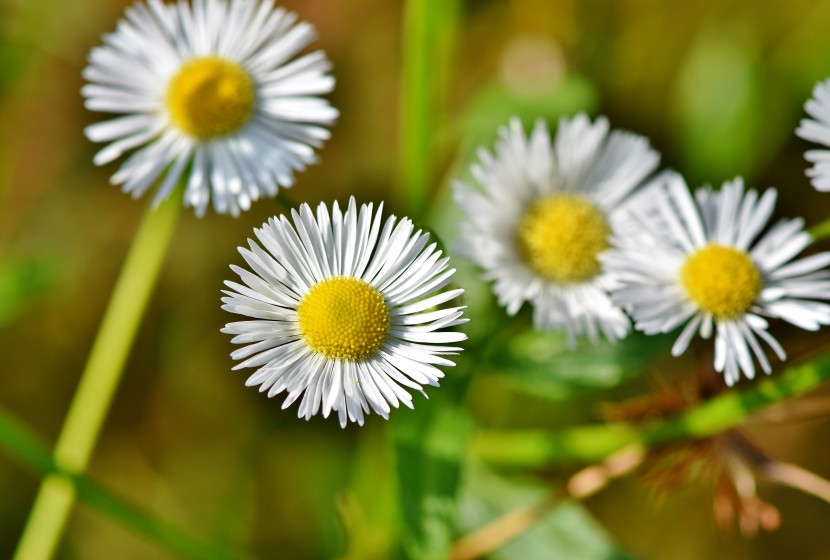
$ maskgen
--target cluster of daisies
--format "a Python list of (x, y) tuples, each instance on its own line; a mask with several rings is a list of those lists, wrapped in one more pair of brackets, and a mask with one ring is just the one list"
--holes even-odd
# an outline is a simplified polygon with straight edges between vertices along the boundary
[[(540, 121), (527, 138), (518, 120), (503, 129), (494, 154), (484, 151), (472, 172), (479, 186), (456, 184), (456, 199), (466, 218), (462, 226), (460, 250), (482, 267), (500, 302), (511, 316), (529, 302), (538, 330), (563, 330), (572, 344), (580, 337), (617, 341), (636, 328), (650, 334), (681, 330), (672, 352), (682, 354), (696, 333), (715, 338), (715, 366), (729, 384), (771, 367), (763, 343), (784, 360), (784, 350), (768, 331), (770, 317), (812, 330), (830, 322), (830, 306), (815, 300), (830, 299), (830, 252), (797, 258), (811, 241), (800, 220), (783, 220), (767, 230), (777, 193), (746, 190), (739, 178), (717, 191), (705, 187), (692, 193), (676, 173), (655, 174), (660, 158), (644, 137), (611, 129), (606, 119), (578, 116), (560, 121), (554, 138)], [(259, 198), (292, 186), (294, 173), (313, 162), (339, 113), (322, 96), (335, 86), (328, 59), (321, 51), (299, 55), (315, 37), (313, 28), (269, 0), (182, 0), (174, 4), (152, 0), (129, 7), (115, 31), (90, 53), (83, 91), (88, 109), (121, 115), (86, 128), (89, 139), (108, 143), (95, 157), (95, 164), (107, 164), (132, 151), (111, 180), (136, 198), (157, 184), (156, 204), (181, 187), (184, 202), (201, 217), (211, 203), (216, 212), (238, 215)], [(384, 417), (401, 404), (412, 407), (411, 391), (437, 384), (466, 335), (455, 328), (464, 323), (461, 288), (450, 288), (454, 270), (433, 242), (408, 219), (383, 218), (382, 209), (350, 200), (346, 208), (321, 204), (314, 212), (307, 204), (254, 230), (256, 239), (240, 251), (249, 268), (232, 266), (240, 281), (228, 281), (222, 308), (249, 319), (228, 324), (222, 331), (234, 335), (236, 368), (257, 368), (246, 382), (272, 397), (284, 392), (283, 409), (298, 400), (299, 417), (336, 413), (343, 427), (372, 411)], [(816, 120), (805, 120), (798, 132), (803, 137), (830, 145), (830, 84), (820, 85), (806, 109)], [(830, 157), (826, 151), (808, 152), (816, 188), (830, 191)]]
[[(706, 340), (714, 335), (714, 367), (731, 386), (743, 376), (754, 378), (758, 364), (766, 374), (772, 370), (764, 344), (784, 361), (786, 352), (769, 332), (769, 319), (780, 319), (810, 331), (830, 323), (830, 305), (815, 300), (830, 300), (830, 252), (797, 258), (812, 241), (801, 219), (782, 220), (767, 229), (777, 199), (775, 188), (760, 193), (745, 188), (741, 178), (726, 183), (719, 191), (706, 187), (691, 192), (680, 175), (671, 171), (655, 174), (660, 158), (643, 137), (611, 129), (603, 117), (592, 122), (583, 114), (560, 122), (554, 139), (540, 122), (527, 138), (517, 120), (501, 131), (493, 154), (485, 151), (471, 171), (480, 188), (456, 183), (456, 199), (466, 216), (461, 232), (461, 250), (483, 268), (501, 305), (512, 315), (526, 302), (533, 306), (534, 326), (541, 330), (564, 330), (571, 345), (579, 338), (619, 340), (633, 327), (650, 335), (681, 330), (671, 351), (676, 357), (686, 350), (696, 333)], [(823, 122), (805, 121), (799, 133), (830, 145), (830, 86), (817, 89), (818, 102), (809, 102), (808, 111)], [(812, 174), (830, 189), (828, 152), (807, 153), (817, 166)]]

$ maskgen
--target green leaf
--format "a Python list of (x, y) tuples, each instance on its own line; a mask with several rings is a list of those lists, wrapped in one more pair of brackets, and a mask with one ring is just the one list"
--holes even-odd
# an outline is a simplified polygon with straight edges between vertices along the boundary
[(392, 425), (397, 464), (398, 490), (403, 518), (403, 544), (407, 557), (418, 560), (444, 559), (455, 537), (456, 503), (458, 489), (461, 481), (463, 463), (474, 428), (473, 421), (460, 410), (439, 402), (433, 402), (428, 406), (423, 406), (406, 414), (399, 414)]
[(671, 129), (678, 133), (685, 171), (693, 184), (712, 181), (717, 183), (740, 175), (752, 177), (769, 161), (770, 157), (792, 134), (791, 112), (785, 107), (781, 107), (780, 93), (775, 86), (769, 86), (761, 56), (761, 47), (756, 32), (742, 24), (718, 24), (704, 29), (691, 49), (689, 57), (681, 66), (672, 106), (677, 125)]
[[(617, 546), (580, 503), (572, 501), (563, 501), (526, 532), (487, 557), (492, 560), (528, 560), (561, 558), (571, 560), (623, 560), (632, 558)], [(476, 465), (467, 472), (461, 496), (459, 525), (467, 532), (473, 531), (515, 509), (534, 505), (542, 501), (547, 493), (546, 489), (533, 481), (506, 478), (486, 469), (480, 465)]]
[(0, 261), (0, 326), (9, 323), (24, 310), (26, 305), (34, 298), (47, 290), (53, 284), (54, 274), (54, 267), (52, 262), (44, 258), (30, 258), (26, 259), (9, 259)]
[(231, 551), (191, 536), (168, 524), (164, 521), (128, 503), (85, 476), (67, 471), (55, 464), (47, 448), (18, 421), (0, 409), (0, 448), (17, 462), (26, 467), (50, 476), (72, 488), (80, 500), (116, 521), (184, 558), (203, 560), (231, 560), (248, 558), (245, 554)]
[(500, 83), (493, 83), (483, 88), (471, 102), (464, 117), (464, 127), (467, 134), (481, 142), (489, 142), (495, 135), (497, 128), (506, 125), (512, 117), (518, 117), (527, 128), (538, 119), (543, 119), (553, 124), (562, 116), (582, 111), (592, 112), (598, 106), (598, 95), (596, 89), (588, 79), (575, 75), (571, 75), (564, 78), (552, 93), (541, 96), (527, 96), (519, 95)]
[(596, 343), (584, 342), (575, 349), (569, 349), (563, 335), (556, 333), (544, 333), (528, 330), (512, 338), (504, 349), (499, 349), (488, 358), (488, 365), (514, 389), (545, 399), (559, 401), (593, 391), (610, 388), (641, 374), (650, 363), (668, 348), (672, 338), (667, 336), (650, 337), (638, 334), (634, 334), (616, 344), (605, 342)]
[(0, 43), (0, 91), (6, 91), (9, 87), (21, 73), (25, 67), (25, 63), (31, 56), (33, 49), (27, 46), (6, 42)]

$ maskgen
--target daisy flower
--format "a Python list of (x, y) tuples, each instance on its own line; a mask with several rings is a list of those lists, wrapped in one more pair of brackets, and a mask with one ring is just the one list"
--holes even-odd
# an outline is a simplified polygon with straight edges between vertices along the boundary
[[(830, 147), (830, 79), (816, 85), (813, 92), (813, 97), (805, 103), (805, 110), (814, 119), (803, 119), (795, 133), (801, 138)], [(805, 158), (815, 165), (806, 172), (811, 178), (812, 185), (819, 191), (826, 192), (830, 191), (830, 150), (822, 149), (806, 151)]]
[(725, 184), (719, 193), (707, 188), (698, 189), (693, 198), (681, 176), (672, 173), (655, 193), (653, 211), (648, 215), (633, 207), (631, 211), (641, 221), (642, 233), (638, 238), (614, 237), (612, 249), (602, 256), (605, 265), (617, 274), (619, 283), (613, 292), (613, 301), (630, 312), (637, 328), (648, 334), (668, 333), (685, 324), (672, 349), (672, 355), (680, 356), (697, 332), (706, 340), (715, 332), (714, 370), (724, 374), (726, 383), (731, 386), (743, 375), (751, 379), (756, 373), (755, 360), (766, 374), (771, 372), (770, 364), (760, 342), (769, 346), (781, 360), (787, 359), (784, 349), (768, 332), (768, 318), (778, 318), (810, 331), (830, 322), (830, 306), (813, 299), (830, 299), (830, 273), (825, 268), (830, 262), (830, 252), (793, 260), (811, 241), (801, 219), (781, 220), (761, 236), (773, 212), (777, 195), (773, 188), (760, 195), (754, 190), (745, 191), (741, 178)]
[(445, 356), (458, 354), (461, 348), (447, 345), (467, 339), (465, 335), (449, 328), (465, 323), (461, 307), (438, 307), (464, 293), (462, 289), (445, 289), (455, 272), (426, 233), (414, 232), (410, 219), (381, 218), (382, 204), (374, 214), (371, 205), (362, 205), (358, 213), (353, 197), (344, 213), (335, 202), (331, 212), (321, 203), (315, 216), (307, 204), (292, 212), (293, 225), (286, 217), (273, 218), (254, 232), (262, 247), (253, 241), (239, 251), (252, 270), (231, 266), (243, 283), (227, 281), (223, 309), (252, 319), (228, 324), (221, 331), (235, 336), (231, 342), (247, 345), (231, 353), (233, 359), (244, 360), (233, 369), (257, 367), (246, 382), (272, 397), (286, 391), (283, 410), (302, 396), (297, 415), (307, 419), (321, 411), (324, 417), (336, 410), (342, 427), (349, 421), (363, 425), (364, 413), (371, 409), (385, 418), (400, 403), (412, 408), (412, 399), (407, 389), (423, 392), (422, 385), (437, 385), (443, 374), (436, 366), (454, 366)]
[(562, 120), (552, 144), (545, 122), (539, 121), (527, 140), (517, 118), (501, 131), (493, 155), (481, 149), (480, 162), (470, 169), (481, 189), (457, 182), (454, 197), (467, 218), (461, 225), (459, 250), (485, 270), (485, 279), (494, 281), (493, 289), (500, 304), (513, 316), (526, 301), (532, 304), (535, 327), (541, 330), (565, 330), (570, 345), (583, 335), (594, 341), (602, 334), (611, 341), (625, 337), (629, 329), (629, 321), (623, 312), (613, 304), (607, 292), (614, 280), (606, 272), (597, 257), (608, 247), (611, 236), (623, 222), (622, 206), (658, 164), (660, 158), (643, 137), (620, 131), (610, 131), (607, 119), (599, 118), (592, 123), (584, 114)]
[(127, 9), (115, 32), (104, 36), (104, 45), (92, 49), (83, 76), (89, 83), (81, 89), (87, 109), (123, 115), (88, 127), (85, 134), (93, 141), (110, 143), (95, 155), (94, 164), (104, 165), (137, 148), (110, 180), (138, 198), (162, 177), (153, 203), (166, 199), (181, 178), (186, 185), (183, 201), (202, 217), (211, 199), (216, 212), (237, 215), (261, 196), (274, 196), (280, 187), (287, 188), (293, 184), (293, 173), (316, 161), (315, 150), (330, 134), (322, 125), (330, 125), (339, 113), (318, 95), (331, 92), (335, 80), (327, 74), (331, 65), (321, 51), (293, 58), (316, 37), (311, 24), (298, 22), (295, 14), (273, 7), (272, 0), (198, 0), (168, 4), (151, 0), (146, 5), (140, 2)]

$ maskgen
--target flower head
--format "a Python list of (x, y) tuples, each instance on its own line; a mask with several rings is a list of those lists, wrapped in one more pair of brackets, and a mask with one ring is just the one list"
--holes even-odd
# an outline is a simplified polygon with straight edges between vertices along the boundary
[(203, 216), (211, 198), (216, 212), (237, 215), (261, 196), (274, 196), (280, 187), (287, 188), (293, 184), (293, 173), (316, 161), (314, 149), (330, 136), (322, 125), (330, 125), (339, 113), (318, 95), (330, 92), (335, 80), (327, 74), (331, 65), (320, 50), (291, 60), (315, 38), (310, 23), (298, 23), (295, 15), (266, 0), (196, 0), (171, 4), (150, 0), (146, 4), (139, 2), (127, 9), (115, 32), (104, 36), (104, 45), (92, 49), (84, 76), (89, 83), (81, 89), (88, 109), (123, 115), (88, 127), (85, 134), (93, 141), (110, 143), (93, 158), (97, 166), (108, 163), (136, 148), (111, 179), (136, 198), (161, 179), (154, 203), (164, 200), (185, 176), (184, 202)]
[[(805, 103), (805, 109), (812, 119), (803, 119), (795, 133), (801, 138), (830, 147), (830, 79), (816, 85), (813, 91), (813, 97)], [(811, 182), (816, 189), (823, 192), (830, 192), (830, 150), (821, 149), (817, 150), (810, 150), (805, 153), (805, 158), (815, 165), (807, 171), (807, 175), (811, 177)]]
[(373, 213), (371, 204), (357, 208), (353, 198), (344, 213), (335, 202), (331, 212), (321, 203), (315, 216), (307, 204), (292, 212), (293, 224), (283, 216), (270, 220), (254, 232), (262, 247), (253, 241), (239, 251), (252, 270), (231, 266), (243, 283), (228, 281), (222, 309), (254, 319), (228, 324), (222, 331), (236, 336), (231, 342), (247, 345), (232, 353), (233, 359), (244, 360), (234, 368), (258, 367), (246, 383), (258, 387), (272, 397), (286, 390), (285, 409), (302, 395), (298, 415), (307, 419), (321, 411), (326, 418), (334, 409), (344, 427), (348, 421), (363, 423), (363, 413), (372, 410), (387, 419), (390, 409), (402, 403), (412, 408), (412, 400), (407, 388), (423, 392), (422, 385), (436, 385), (443, 374), (436, 366), (454, 366), (445, 356), (457, 354), (461, 349), (447, 344), (463, 341), (467, 336), (449, 328), (465, 323), (462, 307), (439, 307), (464, 293), (462, 289), (445, 290), (454, 273), (427, 234), (414, 230), (411, 220), (389, 217), (382, 225), (381, 208)]
[(515, 314), (526, 301), (533, 305), (535, 327), (544, 330), (564, 329), (571, 344), (582, 334), (595, 341), (601, 333), (611, 341), (624, 337), (629, 329), (628, 318), (611, 301), (608, 291), (613, 282), (598, 257), (608, 246), (612, 235), (623, 223), (622, 206), (658, 164), (659, 157), (644, 138), (620, 131), (609, 131), (608, 122), (602, 117), (591, 123), (584, 114), (561, 120), (553, 145), (546, 125), (539, 121), (527, 140), (518, 119), (502, 130), (493, 155), (482, 149), (479, 163), (471, 169), (481, 189), (458, 183), (455, 190), (456, 200), (467, 217), (461, 228), (461, 251), (485, 270), (485, 278), (495, 281), (493, 290), (509, 314)]
[(770, 364), (759, 342), (764, 341), (783, 361), (786, 357), (783, 347), (769, 334), (767, 317), (782, 319), (804, 329), (813, 330), (830, 323), (830, 306), (814, 299), (830, 299), (830, 272), (824, 269), (830, 262), (830, 253), (821, 253), (792, 261), (811, 241), (800, 219), (782, 220), (761, 236), (773, 212), (777, 195), (773, 188), (760, 195), (754, 190), (745, 191), (741, 178), (725, 184), (719, 193), (707, 188), (698, 189), (693, 198), (681, 176), (671, 173), (654, 193), (655, 201), (649, 212), (632, 211), (642, 225), (642, 235), (635, 238), (620, 236), (613, 239), (614, 247), (603, 255), (604, 264), (618, 275), (619, 284), (613, 290), (613, 300), (630, 312), (637, 328), (649, 334), (669, 332), (685, 324), (672, 349), (673, 355), (678, 356), (686, 350), (696, 332), (708, 339), (715, 330), (715, 370), (724, 374), (726, 383), (731, 386), (743, 375), (754, 378), (756, 360), (766, 374), (771, 372)]

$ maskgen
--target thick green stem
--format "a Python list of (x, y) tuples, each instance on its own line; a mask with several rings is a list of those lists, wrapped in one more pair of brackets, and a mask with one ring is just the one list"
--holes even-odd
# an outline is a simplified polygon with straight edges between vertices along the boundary
[(401, 152), (401, 183), (405, 206), (409, 217), (422, 221), (426, 209), (432, 168), (430, 155), (441, 107), (441, 97), (445, 90), (448, 73), (446, 69), (451, 55), (452, 41), (457, 5), (456, 0), (409, 0), (405, 3), (403, 29), (403, 70), (400, 100)]
[(244, 556), (223, 550), (210, 544), (195, 539), (162, 521), (134, 507), (82, 475), (76, 474), (59, 468), (44, 445), (17, 421), (0, 408), (0, 447), (8, 453), (10, 457), (25, 467), (40, 473), (52, 475), (60, 479), (78, 495), (79, 499), (127, 527), (185, 558), (211, 560), (240, 558)]
[[(78, 474), (85, 472), (120, 379), (122, 371), (157, 278), (172, 235), (181, 203), (177, 197), (171, 197), (156, 209), (148, 209), (136, 235), (112, 295), (55, 448), (54, 461), (62, 471)], [(38, 560), (51, 558), (59, 541), (75, 498), (75, 488), (63, 476), (49, 475), (43, 481), (16, 553), (15, 560)]]
[(429, 143), (429, 131), (432, 127), (431, 110), (432, 103), (428, 70), (429, 5), (431, 0), (409, 0), (405, 4), (404, 25), (403, 72), (401, 90), (402, 185), (407, 210), (411, 217), (419, 218), (425, 207), (428, 171), (427, 167)]
[(762, 407), (806, 392), (830, 377), (830, 353), (809, 364), (792, 368), (780, 374), (764, 380), (743, 391), (737, 390), (728, 391), (675, 418), (644, 424), (619, 422), (575, 427), (556, 432), (540, 430), (520, 431), (480, 431), (473, 443), (474, 452), (486, 461), (511, 466), (536, 467), (557, 462), (596, 462), (625, 447), (636, 444), (651, 446), (680, 439), (698, 439), (715, 435), (742, 423), (755, 411)]

